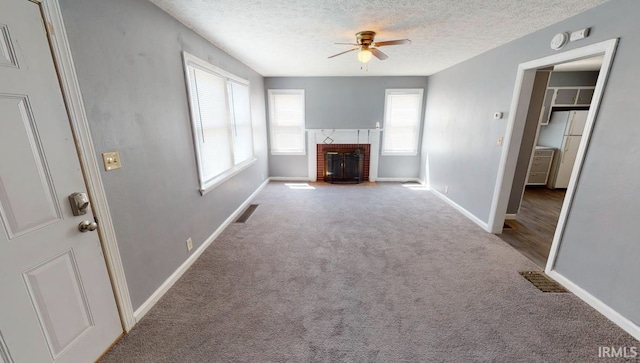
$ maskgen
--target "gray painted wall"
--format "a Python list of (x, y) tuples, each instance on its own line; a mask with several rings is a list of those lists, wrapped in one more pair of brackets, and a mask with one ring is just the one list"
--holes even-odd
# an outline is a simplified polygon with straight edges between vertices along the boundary
[[(307, 129), (343, 129), (374, 128), (377, 121), (384, 127), (383, 122), (385, 95), (385, 88), (425, 88), (424, 99), (427, 98), (427, 77), (269, 77), (265, 81), (265, 96), (268, 89), (305, 89), (306, 125)], [(417, 178), (419, 171), (420, 155), (414, 156), (380, 156), (378, 177)], [(307, 156), (278, 156), (270, 155), (269, 162), (269, 175), (276, 177), (306, 177), (308, 173)]]
[[(134, 309), (139, 307), (189, 256), (184, 242), (191, 236), (196, 249), (260, 186), (268, 171), (263, 77), (212, 45), (146, 0), (61, 0), (63, 15), (98, 158), (102, 152), (119, 150), (123, 167), (119, 170), (102, 173)], [(257, 163), (202, 197), (198, 191), (197, 169), (191, 130), (181, 53), (183, 49), (251, 82), (251, 99)]]
[(640, 55), (640, 29), (637, 25), (637, 16), (640, 12), (640, 2), (633, 0), (615, 0), (497, 48), (430, 77), (426, 112), (425, 155), (429, 161), (429, 169), (420, 171), (424, 175), (428, 174), (434, 187), (441, 191), (446, 184), (450, 186), (448, 197), (484, 221), (488, 219), (502, 149), (494, 143), (497, 137), (505, 133), (507, 119), (492, 120), (492, 112), (509, 110), (513, 92), (518, 64), (554, 54), (548, 43), (555, 33), (591, 27), (590, 38), (567, 44), (565, 51), (614, 38), (621, 38), (590, 142), (562, 240), (555, 268), (560, 273), (630, 320), (640, 325), (640, 291), (637, 280), (640, 275), (640, 245), (636, 228), (640, 193), (636, 187), (640, 171), (640, 123), (636, 120), (640, 111), (637, 66)]

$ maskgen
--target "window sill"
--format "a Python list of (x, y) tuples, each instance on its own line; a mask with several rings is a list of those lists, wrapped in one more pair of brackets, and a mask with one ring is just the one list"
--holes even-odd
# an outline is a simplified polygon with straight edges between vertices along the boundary
[(225, 182), (242, 171), (246, 169), (257, 162), (257, 158), (254, 157), (238, 165), (208, 182), (204, 187), (200, 189), (201, 196), (203, 196), (212, 190), (219, 185)]
[(417, 151), (409, 152), (384, 152), (385, 151), (381, 152), (382, 157), (383, 156), (417, 156), (418, 154), (418, 152)]

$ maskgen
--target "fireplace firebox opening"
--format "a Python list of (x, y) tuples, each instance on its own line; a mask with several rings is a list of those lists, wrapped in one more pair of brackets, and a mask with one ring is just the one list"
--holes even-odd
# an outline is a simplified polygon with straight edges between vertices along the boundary
[(363, 149), (352, 149), (350, 150), (326, 150), (324, 154), (324, 181), (331, 183), (360, 183), (364, 181), (364, 174), (365, 154)]
[[(370, 159), (370, 154), (371, 144), (317, 144), (317, 157), (316, 162), (317, 180), (332, 183), (359, 183), (369, 181)], [(331, 167), (335, 170), (329, 170), (330, 174), (326, 175), (329, 169), (327, 163), (327, 154), (331, 152)], [(344, 154), (356, 154), (357, 156), (350, 157), (344, 160)], [(343, 164), (345, 168), (346, 174), (343, 171)], [(360, 169), (360, 163), (362, 163), (362, 169)]]

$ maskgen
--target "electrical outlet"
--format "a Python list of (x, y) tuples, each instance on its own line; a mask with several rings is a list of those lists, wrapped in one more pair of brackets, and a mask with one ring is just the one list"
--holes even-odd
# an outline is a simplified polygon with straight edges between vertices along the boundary
[(192, 239), (190, 238), (188, 238), (186, 242), (186, 244), (188, 252), (190, 252), (192, 250), (193, 246)]
[(450, 187), (446, 186), (444, 188), (444, 193), (447, 194), (448, 194), (449, 188)]
[(496, 142), (497, 147), (498, 146), (502, 146), (504, 138), (503, 136), (499, 136)]

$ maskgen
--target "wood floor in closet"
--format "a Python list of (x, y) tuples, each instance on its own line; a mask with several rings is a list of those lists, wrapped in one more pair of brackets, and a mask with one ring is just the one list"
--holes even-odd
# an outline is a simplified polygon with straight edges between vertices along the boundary
[(533, 261), (542, 268), (544, 268), (548, 257), (563, 201), (565, 196), (566, 189), (549, 189), (545, 187), (527, 187), (525, 192), (520, 211), (516, 219), (506, 220), (506, 225), (512, 228), (505, 228), (499, 237), (512, 246), (521, 253)]

